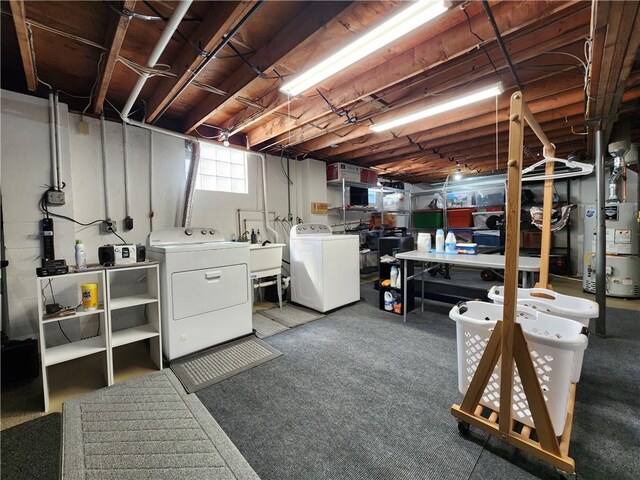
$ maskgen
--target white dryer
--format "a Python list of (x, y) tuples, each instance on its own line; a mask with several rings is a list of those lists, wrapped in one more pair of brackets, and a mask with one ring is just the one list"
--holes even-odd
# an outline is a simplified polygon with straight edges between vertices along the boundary
[(290, 234), (290, 257), (292, 301), (321, 312), (325, 312), (360, 300), (359, 256), (359, 235), (333, 235), (330, 227), (323, 224), (299, 224), (292, 228)]
[(244, 242), (227, 242), (219, 231), (211, 228), (192, 228), (161, 229), (151, 232), (147, 239), (147, 257), (160, 262), (160, 278), (162, 306), (162, 327), (163, 349), (166, 359), (172, 360), (215, 345), (252, 333), (252, 312), (249, 276), (249, 244)]

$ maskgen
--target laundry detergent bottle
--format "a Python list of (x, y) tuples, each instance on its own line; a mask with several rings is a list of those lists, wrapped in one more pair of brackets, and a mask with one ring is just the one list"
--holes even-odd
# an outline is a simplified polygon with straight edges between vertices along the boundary
[(397, 287), (399, 270), (398, 272), (398, 266), (393, 266), (391, 267), (390, 276), (390, 281), (391, 287)]
[(441, 228), (436, 231), (435, 249), (436, 253), (442, 253), (444, 252), (445, 242), (445, 237), (444, 232)]
[(392, 311), (394, 302), (393, 296), (391, 292), (387, 291), (384, 295), (384, 309), (387, 311)]
[(448, 253), (456, 253), (456, 239), (455, 234), (451, 231), (450, 230), (447, 234), (445, 241), (445, 252)]

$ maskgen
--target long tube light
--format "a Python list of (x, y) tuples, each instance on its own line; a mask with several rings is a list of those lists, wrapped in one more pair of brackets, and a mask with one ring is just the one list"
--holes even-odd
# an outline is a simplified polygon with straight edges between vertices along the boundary
[(500, 94), (504, 90), (501, 82), (462, 96), (457, 97), (449, 101), (423, 109), (395, 119), (369, 126), (375, 132), (380, 132), (407, 124), (451, 110), (477, 102)]
[(284, 93), (293, 96), (301, 93), (397, 39), (445, 12), (447, 9), (443, 0), (419, 0), (410, 6), (359, 38), (331, 56), (290, 81), (283, 84), (280, 90)]

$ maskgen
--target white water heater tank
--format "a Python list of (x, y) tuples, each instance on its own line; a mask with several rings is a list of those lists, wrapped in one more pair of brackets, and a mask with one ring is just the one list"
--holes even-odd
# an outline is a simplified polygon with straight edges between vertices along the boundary
[[(605, 207), (606, 253), (606, 275), (606, 295), (613, 297), (636, 298), (640, 297), (640, 250), (638, 244), (638, 203), (607, 203)], [(584, 226), (584, 254), (583, 277), (583, 289), (594, 294), (596, 290), (596, 272), (598, 268), (596, 261), (596, 241), (597, 211), (595, 205), (589, 205), (585, 207)]]

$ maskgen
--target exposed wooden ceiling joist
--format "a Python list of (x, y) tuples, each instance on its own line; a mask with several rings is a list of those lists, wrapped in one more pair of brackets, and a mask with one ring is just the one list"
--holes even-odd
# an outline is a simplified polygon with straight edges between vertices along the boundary
[[(104, 102), (113, 73), (118, 57), (123, 42), (131, 19), (125, 15), (117, 15), (113, 14), (109, 27), (105, 44), (110, 46), (102, 71), (94, 106), (94, 113), (99, 114), (102, 112)], [(125, 0), (122, 6), (124, 10), (133, 11), (137, 0)]]
[[(477, 37), (470, 32), (469, 27), (464, 20), (464, 12), (452, 11), (445, 15), (458, 15), (461, 21), (454, 27), (419, 45), (413, 47), (372, 70), (361, 73), (327, 94), (330, 101), (337, 109), (341, 109), (364, 97), (378, 92), (395, 84), (420, 74), (443, 63), (466, 54), (476, 49), (479, 42)], [(494, 14), (503, 34), (507, 35), (541, 20), (568, 9), (573, 14), (585, 6), (570, 8), (573, 3), (539, 2), (526, 2), (522, 8), (514, 9), (508, 1), (494, 7)], [(258, 145), (277, 135), (284, 134), (290, 130), (331, 113), (330, 109), (322, 98), (306, 99), (302, 106), (292, 110), (292, 114), (297, 120), (276, 119), (249, 132), (248, 136), (250, 145)], [(476, 34), (485, 39), (485, 45), (492, 42), (492, 29), (483, 14), (471, 17), (471, 27)]]
[(9, 0), (10, 7), (13, 17), (15, 29), (17, 37), (24, 71), (26, 79), (27, 87), (31, 92), (37, 90), (37, 82), (33, 52), (33, 47), (26, 22), (25, 6), (23, 0)]
[[(304, 9), (302, 13), (264, 45), (254, 54), (246, 58), (264, 74), (268, 72), (270, 78), (278, 75), (273, 70), (278, 62), (312, 34), (325, 26), (330, 20), (347, 6), (348, 2), (334, 1), (336, 2), (313, 2)], [(211, 95), (202, 102), (195, 106), (185, 120), (185, 132), (189, 133), (203, 123), (229, 100), (218, 96)], [(242, 90), (250, 83), (256, 80), (256, 72), (246, 67), (238, 70), (223, 82), (220, 88), (229, 93), (230, 96), (241, 95)], [(258, 80), (264, 80), (258, 76)]]
[(589, 73), (588, 98), (586, 108), (586, 116), (589, 121), (600, 123), (605, 129), (605, 143), (608, 142), (625, 87), (640, 45), (640, 3), (636, 1), (613, 2), (593, 1), (592, 7), (591, 36), (593, 40), (592, 49), (593, 59)]
[[(223, 39), (254, 6), (255, 2), (251, 1), (231, 2), (219, 2), (216, 8), (210, 8), (195, 32), (190, 37), (191, 42), (205, 52), (212, 52)], [(173, 65), (172, 71), (176, 72), (176, 78), (164, 78), (149, 101), (148, 112), (148, 121), (154, 121), (162, 110), (174, 97), (188, 80), (193, 72), (197, 70), (206, 59), (206, 55), (201, 55), (192, 45), (187, 43), (183, 47)]]

